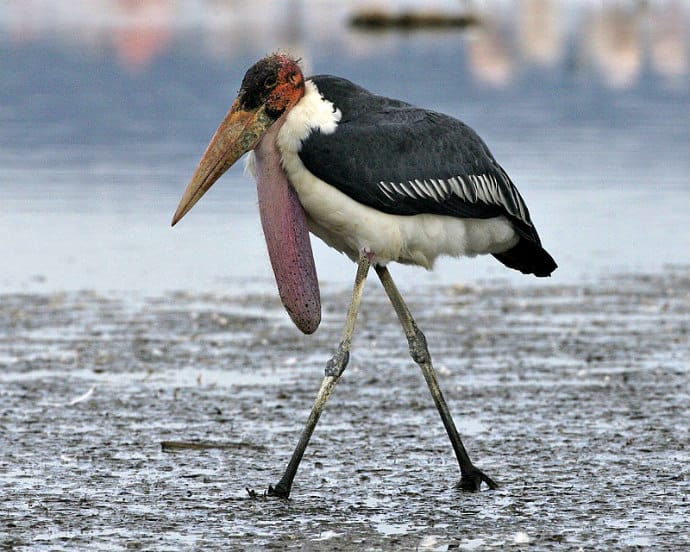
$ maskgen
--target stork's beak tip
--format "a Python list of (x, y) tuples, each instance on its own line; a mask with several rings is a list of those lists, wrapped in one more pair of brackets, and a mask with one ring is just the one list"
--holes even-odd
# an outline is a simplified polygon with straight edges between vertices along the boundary
[(254, 147), (272, 124), (275, 121), (266, 115), (264, 106), (252, 111), (247, 111), (239, 106), (239, 99), (235, 101), (211, 140), (182, 196), (179, 204), (170, 224), (174, 226), (192, 208), (220, 176), (245, 153)]
[(186, 211), (182, 211), (180, 206), (179, 204), (172, 218), (171, 223), (171, 227), (174, 227), (183, 217), (186, 213)]

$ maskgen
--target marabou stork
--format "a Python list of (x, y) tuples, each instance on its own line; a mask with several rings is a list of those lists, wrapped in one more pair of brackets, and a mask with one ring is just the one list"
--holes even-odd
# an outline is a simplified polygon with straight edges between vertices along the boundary
[(279, 52), (260, 60), (246, 72), (238, 95), (204, 153), (171, 221), (174, 226), (230, 166), (251, 149), (248, 164), (256, 179), (260, 214), (269, 254), (282, 302), (298, 328), (307, 334), (316, 331), (320, 321), (320, 295), (309, 237), (309, 231), (359, 264), (341, 343), (327, 364), (325, 376), (299, 442), (279, 483), (268, 488), (268, 495), (288, 498), (299, 463), (324, 407), (347, 364), (357, 312), (369, 268), (372, 264), (395, 310), (408, 341), (411, 356), (421, 368), (454, 449), (461, 472), (458, 488), (478, 491), (484, 481), (492, 490), (498, 485), (472, 463), (458, 433), (437, 382), (427, 344), (386, 268), (391, 261), (431, 268), (438, 255), (463, 256), (491, 254), (508, 267), (540, 277), (549, 276), (558, 265), (542, 246), (522, 196), (480, 138), (470, 127), (450, 116), (416, 107), (402, 101), (375, 95), (343, 78), (323, 74), (305, 79), (297, 61)]

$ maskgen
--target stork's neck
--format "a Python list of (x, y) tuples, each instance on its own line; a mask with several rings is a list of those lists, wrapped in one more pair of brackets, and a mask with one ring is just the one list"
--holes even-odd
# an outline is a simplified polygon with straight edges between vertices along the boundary
[(324, 134), (334, 133), (342, 116), (341, 111), (330, 101), (322, 96), (314, 82), (308, 79), (305, 83), (305, 92), (303, 96), (297, 103), (285, 116), (285, 120), (278, 133), (276, 142), (285, 162), (286, 155), (293, 154), (300, 151), (302, 142), (314, 131), (318, 131)]
[[(297, 155), (301, 148), (302, 142), (313, 132), (317, 131), (326, 134), (331, 134), (335, 131), (342, 116), (341, 111), (330, 101), (323, 97), (313, 81), (307, 80), (305, 84), (305, 93), (295, 106), (286, 113), (274, 124), (274, 128), (278, 129), (277, 133), (271, 133), (271, 140), (275, 134), (275, 143), (281, 155), (281, 162), (283, 166), (289, 173), (291, 169), (304, 169)], [(250, 152), (246, 162), (246, 170), (256, 177), (254, 153)]]

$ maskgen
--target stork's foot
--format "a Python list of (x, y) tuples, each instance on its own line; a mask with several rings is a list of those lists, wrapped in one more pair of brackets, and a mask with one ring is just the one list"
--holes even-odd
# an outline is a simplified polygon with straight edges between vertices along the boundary
[(486, 483), (489, 488), (493, 490), (498, 488), (498, 484), (492, 479), (476, 467), (472, 466), (471, 470), (462, 473), (460, 482), (458, 483), (456, 487), (461, 490), (466, 491), (476, 492), (480, 490), (482, 483)]
[(245, 488), (248, 494), (249, 498), (254, 499), (265, 499), (269, 497), (273, 497), (285, 499), (289, 499), (289, 491), (285, 491), (287, 490), (279, 484), (275, 487), (269, 484), (268, 490), (261, 493), (249, 488)]
[(290, 490), (286, 488), (279, 482), (275, 487), (270, 484), (266, 496), (287, 499), (289, 498)]

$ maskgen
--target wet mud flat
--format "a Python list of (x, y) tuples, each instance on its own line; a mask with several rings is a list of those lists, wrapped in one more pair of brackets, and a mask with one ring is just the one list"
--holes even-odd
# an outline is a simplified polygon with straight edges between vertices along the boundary
[(303, 461), (289, 501), (248, 496), (247, 486), (260, 494), (278, 480), (302, 428), (329, 358), (338, 342), (350, 290), (324, 292), (324, 321), (315, 336), (303, 337), (291, 326), (275, 297), (177, 293), (155, 298), (87, 293), (0, 295), (0, 550), (88, 550), (284, 549), (315, 550), (688, 549), (687, 519), (690, 508), (690, 269), (675, 266), (659, 274), (616, 275), (582, 286), (539, 285), (509, 289), (499, 283), (416, 290), (406, 295), (421, 328), (425, 331), (445, 395), (472, 459), (501, 485), (498, 490), (467, 494), (455, 489), (459, 469), (420, 372), (408, 357), (405, 340), (380, 285), (372, 278), (365, 293), (350, 364), (327, 407)]

